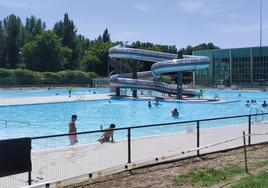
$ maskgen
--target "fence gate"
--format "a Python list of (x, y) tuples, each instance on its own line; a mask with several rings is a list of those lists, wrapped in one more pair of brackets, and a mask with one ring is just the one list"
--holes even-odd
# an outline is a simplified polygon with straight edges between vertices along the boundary
[(29, 172), (28, 173), (28, 184), (31, 185), (31, 173), (32, 169), (31, 158), (31, 138), (19, 138), (15, 139), (12, 139), (0, 140), (0, 152), (1, 150), (0, 159), (0, 178), (1, 178), (12, 175)]

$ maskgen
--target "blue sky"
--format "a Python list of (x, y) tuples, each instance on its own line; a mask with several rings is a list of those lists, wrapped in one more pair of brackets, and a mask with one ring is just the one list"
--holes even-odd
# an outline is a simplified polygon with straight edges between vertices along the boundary
[[(228, 48), (254, 46), (259, 45), (259, 0), (0, 0), (0, 20), (8, 15), (13, 13), (19, 16), (24, 20), (31, 15), (39, 17), (46, 22), (48, 28), (52, 28), (54, 23), (63, 18), (63, 15), (66, 11), (71, 19), (73, 19), (78, 29), (78, 33), (82, 34), (92, 39), (96, 38), (105, 28), (109, 29), (113, 42), (118, 40), (131, 42), (138, 40), (171, 45), (175, 45), (179, 48), (189, 45), (194, 45), (205, 42), (212, 42), (223, 48)], [(268, 45), (268, 10), (268, 2), (263, 0), (263, 45)]]

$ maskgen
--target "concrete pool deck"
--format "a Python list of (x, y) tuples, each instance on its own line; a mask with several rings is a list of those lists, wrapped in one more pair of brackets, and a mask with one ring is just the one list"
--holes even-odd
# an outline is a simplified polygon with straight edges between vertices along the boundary
[[(127, 140), (122, 140), (112, 144), (110, 143), (99, 144), (101, 143), (89, 144), (85, 144), (41, 151), (32, 151), (32, 163), (33, 169), (32, 174), (32, 178), (38, 183), (56, 180), (63, 179), (86, 174), (104, 169), (110, 167), (127, 163)], [(156, 157), (166, 156), (177, 152), (179, 153), (186, 150), (191, 149), (196, 147), (196, 133), (178, 132), (148, 137), (137, 138), (133, 138), (131, 142), (132, 162), (154, 159)], [(237, 125), (235, 126), (230, 126), (217, 128), (201, 129), (200, 132), (200, 146), (211, 144), (236, 137), (242, 136), (242, 132), (248, 130), (248, 126), (244, 125)], [(242, 138), (231, 142), (228, 142), (209, 148), (202, 150), (200, 154), (234, 147), (241, 146), (243, 142)], [(25, 176), (16, 175), (0, 179), (0, 186), (12, 183), (12, 185), (26, 185), (25, 182), (27, 178), (25, 174)], [(257, 133), (268, 133), (268, 124), (266, 123), (252, 125), (252, 134)], [(268, 141), (268, 135), (262, 136), (255, 136), (251, 138), (252, 143)], [(179, 158), (195, 154), (195, 152), (186, 154), (176, 157)]]
[(89, 94), (87, 95), (73, 95), (72, 97), (68, 97), (68, 95), (60, 96), (49, 96), (31, 97), (12, 98), (0, 98), (0, 106), (18, 105), (33, 104), (52, 103), (65, 102), (69, 102), (83, 100), (94, 100), (109, 99), (112, 97), (108, 94)]
[[(133, 97), (131, 96), (122, 96), (118, 97), (114, 95), (110, 94), (88, 94), (84, 95), (73, 95), (69, 98), (68, 95), (58, 96), (50, 96), (30, 97), (9, 98), (0, 98), (0, 107), (3, 106), (25, 105), (30, 104), (38, 104), (51, 103), (68, 102), (72, 102), (79, 101), (84, 100), (82, 101), (99, 100), (117, 98), (126, 98), (133, 99)], [(173, 97), (162, 96), (162, 97), (155, 96), (151, 96), (139, 95), (136, 99), (141, 99), (154, 100), (158, 98), (160, 99), (160, 98), (167, 101), (178, 101)], [(179, 101), (181, 102), (217, 102), (221, 100), (207, 99), (187, 98), (184, 99)]]

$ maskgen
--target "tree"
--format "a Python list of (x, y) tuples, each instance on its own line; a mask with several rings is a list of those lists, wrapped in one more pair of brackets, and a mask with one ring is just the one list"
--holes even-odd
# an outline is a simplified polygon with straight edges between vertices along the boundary
[(32, 15), (30, 18), (26, 18), (26, 22), (24, 28), (26, 32), (26, 42), (28, 42), (32, 40), (38, 35), (45, 31), (46, 27), (45, 23), (40, 19), (38, 19)]
[(53, 30), (62, 40), (62, 46), (68, 48), (70, 48), (72, 51), (72, 55), (69, 60), (68, 58), (66, 65), (65, 63), (65, 68), (68, 69), (75, 69), (79, 67), (80, 63), (80, 56), (81, 52), (79, 47), (78, 46), (78, 42), (76, 32), (77, 34), (77, 30), (75, 26), (73, 21), (69, 19), (67, 12), (66, 14), (65, 12), (63, 21), (60, 21), (55, 24)]
[(110, 35), (107, 28), (106, 28), (103, 33), (102, 38), (101, 36), (102, 42), (106, 43), (107, 42), (111, 42), (110, 37)]
[(22, 49), (24, 60), (27, 68), (32, 70), (39, 71), (47, 71), (54, 72), (62, 70), (62, 68), (65, 62), (64, 55), (71, 53), (68, 49), (64, 48), (61, 47), (61, 41), (60, 39), (54, 32), (50, 31), (46, 31), (36, 37), (36, 39), (24, 45)]
[(107, 76), (108, 66), (108, 52), (109, 48), (113, 46), (113, 44), (109, 42), (104, 42), (97, 40), (95, 40), (95, 41), (91, 43), (88, 50), (82, 60), (82, 64), (84, 67), (86, 71), (93, 71), (102, 76)]
[(181, 52), (186, 55), (192, 55), (192, 53), (193, 51), (202, 50), (218, 49), (219, 49), (219, 47), (214, 45), (213, 43), (203, 43), (198, 45), (191, 47), (193, 46), (189, 45), (185, 48), (180, 49)]
[(0, 21), (0, 67), (6, 67), (6, 37), (5, 32), (4, 30), (2, 21)]
[(6, 53), (7, 63), (9, 67), (14, 68), (15, 68), (19, 58), (19, 43), (20, 37), (19, 39), (21, 28), (21, 19), (13, 14), (4, 19), (4, 27), (7, 35), (6, 44), (6, 48), (7, 52)]

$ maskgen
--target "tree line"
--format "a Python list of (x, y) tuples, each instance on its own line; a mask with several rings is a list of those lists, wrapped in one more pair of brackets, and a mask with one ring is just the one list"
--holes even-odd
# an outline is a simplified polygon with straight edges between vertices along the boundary
[[(101, 76), (107, 76), (108, 62), (108, 49), (113, 46), (118, 44), (125, 45), (122, 41), (112, 42), (108, 29), (105, 29), (103, 33), (96, 38), (91, 40), (84, 36), (77, 33), (77, 29), (73, 20), (70, 19), (67, 13), (65, 13), (63, 19), (55, 23), (52, 29), (47, 29), (44, 21), (34, 16), (27, 17), (24, 24), (21, 18), (13, 14), (8, 16), (2, 20), (0, 20), (0, 68), (16, 69), (17, 68), (26, 69), (39, 72), (57, 72), (67, 70), (79, 70), (85, 72), (94, 72)], [(129, 45), (130, 47), (173, 53), (181, 52), (184, 54), (192, 54), (192, 50), (212, 49), (218, 47), (211, 43), (198, 45), (199, 46), (188, 46), (179, 50), (175, 46), (155, 44), (148, 42), (144, 42), (136, 41)]]

